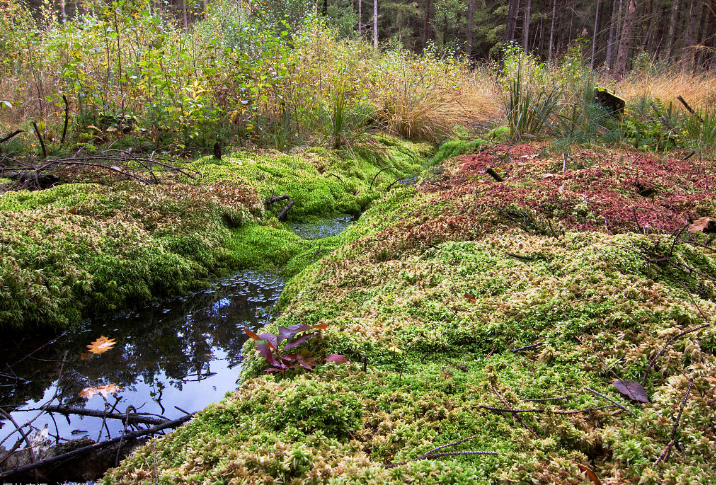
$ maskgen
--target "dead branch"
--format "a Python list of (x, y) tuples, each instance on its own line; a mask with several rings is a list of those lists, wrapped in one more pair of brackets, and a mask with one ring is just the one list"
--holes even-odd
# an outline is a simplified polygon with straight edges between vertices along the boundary
[[(697, 114), (693, 109), (686, 101), (683, 97), (683, 96), (680, 95), (676, 97), (688, 111), (691, 115)], [(702, 123), (704, 122), (703, 118), (699, 115), (697, 115), (699, 119)]]
[[(502, 413), (543, 413), (547, 412), (547, 409), (540, 408), (528, 409), (514, 409), (498, 408), (484, 405), (480, 405), (477, 407), (490, 411)], [(614, 405), (606, 405), (608, 406), (603, 406), (578, 410), (567, 411), (553, 410), (552, 413), (560, 415), (568, 415), (585, 413), (610, 408), (619, 407)]]
[(288, 211), (292, 208), (295, 202), (294, 200), (290, 200), (288, 204), (281, 210), (277, 217), (278, 220), (284, 222), (286, 219)]
[(535, 344), (534, 344), (510, 350), (510, 352), (515, 353), (526, 350), (538, 347), (544, 345), (544, 343), (537, 343)]
[(503, 182), (504, 180), (495, 170), (491, 168), (487, 168), (486, 171), (486, 173), (493, 177), (497, 182)]
[(380, 169), (376, 174), (375, 174), (371, 182), (369, 191), (370, 190), (372, 190), (373, 184), (375, 181), (378, 175), (383, 171), (390, 169), (394, 169), (396, 167), (391, 166)]
[(645, 371), (644, 376), (642, 383), (642, 386), (646, 386), (646, 382), (650, 371), (656, 361), (669, 345), (676, 340), (681, 337), (685, 335), (702, 329), (711, 325), (712, 324), (708, 323), (692, 329), (687, 330), (671, 338), (662, 348), (657, 354), (649, 363)]
[(508, 256), (516, 258), (521, 260), (532, 261), (535, 259), (533, 256), (523, 255), (518, 254), (509, 252), (505, 252), (505, 255)]
[(562, 400), (569, 399), (575, 397), (572, 395), (565, 395), (565, 396), (550, 398), (540, 398), (526, 399), (522, 399), (522, 401), (529, 402), (544, 402)]
[(584, 389), (611, 402), (617, 406), (618, 407), (626, 411), (636, 417), (638, 416), (633, 412), (624, 406), (620, 404), (616, 401), (610, 398), (605, 395), (598, 392), (588, 387), (584, 387)]
[(36, 122), (34, 120), (32, 123), (35, 131), (35, 133), (40, 143), (42, 150), (43, 154), (43, 158), (47, 158), (47, 153), (45, 145), (44, 140)]
[(283, 194), (283, 195), (272, 197), (267, 197), (264, 201), (264, 206), (266, 207), (280, 201), (285, 200), (290, 198), (291, 197), (287, 194)]
[(34, 460), (34, 452), (31, 444), (28, 438), (29, 430), (26, 434), (22, 431), (22, 427), (20, 427), (10, 414), (6, 412), (0, 408), (0, 413), (6, 417), (15, 427), (17, 432), (19, 432), (22, 438), (23, 439), (18, 440), (15, 444), (0, 461), (1, 466), (14, 452), (20, 445), (23, 441), (26, 443), (27, 447), (30, 451), (30, 457), (33, 462)]
[(69, 115), (69, 105), (68, 100), (65, 94), (62, 95), (62, 96), (65, 106), (65, 113), (63, 130), (60, 143), (62, 145), (64, 145), (65, 140), (68, 127)]
[(681, 417), (687, 401), (690, 395), (691, 390), (693, 385), (693, 377), (691, 377), (687, 389), (685, 396), (681, 403), (679, 411), (671, 432), (670, 441), (660, 455), (654, 464), (655, 467), (662, 461), (668, 460), (670, 454), (671, 448), (675, 445), (676, 441), (676, 436), (680, 422)]
[(80, 448), (64, 454), (21, 467), (11, 471), (0, 473), (0, 478), (7, 478), (11, 476), (33, 470), (37, 468), (76, 457), (101, 448), (120, 442), (120, 440), (130, 440), (143, 436), (156, 433), (164, 429), (170, 428), (174, 428), (190, 420), (194, 414), (174, 420), (165, 422), (154, 427), (129, 433), (120, 437)]
[(0, 140), (0, 144), (4, 143), (4, 142), (8, 141), (13, 138), (17, 135), (24, 132), (23, 130), (15, 130), (1, 139)]
[(498, 455), (498, 452), (473, 451), (453, 452), (434, 453), (435, 451), (460, 444), (475, 438), (479, 435), (473, 435), (466, 438), (443, 445), (437, 447), (413, 459), (405, 461), (382, 465), (381, 467), (385, 469), (389, 469), (406, 464), (410, 462), (437, 458), (443, 456), (470, 455)]
[[(520, 421), (520, 422), (536, 439), (540, 439), (539, 435), (530, 427), (529, 427), (518, 413), (512, 413), (513, 417)], [(511, 407), (506, 401), (500, 394), (495, 387), (491, 385), (493, 391), (497, 396), (502, 403), (509, 409), (511, 409)]]
[(76, 415), (103, 418), (121, 420), (126, 420), (130, 423), (157, 425), (166, 422), (166, 420), (154, 417), (146, 416), (135, 412), (122, 414), (114, 413), (106, 413), (103, 411), (71, 407), (66, 407), (51, 405), (44, 408), (46, 412), (62, 414), (63, 415)]

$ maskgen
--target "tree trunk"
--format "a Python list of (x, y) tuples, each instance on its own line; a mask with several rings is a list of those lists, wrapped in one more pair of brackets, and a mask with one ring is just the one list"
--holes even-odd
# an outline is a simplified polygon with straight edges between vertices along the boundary
[(509, 0), (508, 15), (505, 33), (505, 42), (511, 42), (515, 40), (515, 33), (518, 13), (520, 5), (520, 0)]
[(363, 38), (362, 37), (362, 33), (363, 29), (362, 24), (362, 0), (357, 0), (358, 4), (358, 29), (359, 37)]
[(615, 34), (615, 17), (616, 13), (617, 1), (613, 0), (612, 4), (610, 25), (609, 28), (607, 43), (607, 47), (605, 59), (605, 65), (608, 69), (612, 69), (613, 51), (613, 46)]
[(378, 0), (374, 0), (373, 5), (373, 44), (376, 51), (378, 50)]
[(425, 14), (424, 18), (423, 33), (423, 50), (427, 47), (428, 43), (432, 38), (432, 15), (433, 9), (432, 0), (426, 0)]
[(684, 71), (689, 71), (693, 70), (694, 64), (696, 37), (696, 30), (698, 19), (699, 4), (701, 0), (692, 0), (690, 4), (689, 15), (687, 23), (684, 44), (682, 51), (682, 56), (681, 63)]
[(600, 4), (599, 0), (597, 0), (596, 7), (595, 19), (593, 37), (592, 42), (591, 65), (591, 69), (593, 69), (595, 64), (595, 60), (597, 40), (599, 27), (599, 12)]
[(466, 41), (466, 55), (469, 60), (472, 54), (472, 43), (474, 27), (474, 17), (476, 2), (476, 0), (469, 0), (467, 22), (467, 29), (465, 43)]
[(678, 21), (679, 13), (679, 0), (673, 0), (672, 10), (669, 23), (669, 27), (666, 46), (664, 50), (665, 59), (670, 59), (673, 51), (673, 47), (675, 42), (676, 32), (676, 26)]
[(550, 35), (549, 43), (548, 62), (551, 62), (553, 53), (554, 37), (555, 30), (556, 12), (556, 0), (553, 0), (552, 18), (551, 22)]
[(524, 16), (523, 39), (523, 48), (525, 52), (529, 52), (529, 31), (531, 15), (531, 0), (527, 0), (527, 3)]
[(617, 79), (621, 79), (625, 72), (628, 59), (629, 50), (631, 46), (631, 39), (637, 5), (636, 0), (629, 0), (626, 13), (625, 13), (621, 31), (621, 34), (615, 67), (614, 74)]

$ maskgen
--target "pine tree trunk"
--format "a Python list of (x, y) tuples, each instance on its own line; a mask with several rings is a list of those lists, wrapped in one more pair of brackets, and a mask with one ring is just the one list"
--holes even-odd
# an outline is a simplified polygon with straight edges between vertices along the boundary
[(696, 34), (696, 30), (698, 19), (699, 4), (701, 0), (692, 0), (690, 4), (689, 15), (687, 23), (684, 43), (684, 47), (682, 49), (682, 67), (684, 71), (693, 71), (695, 54)]
[(520, 5), (520, 0), (509, 0), (508, 15), (506, 28), (505, 33), (505, 42), (511, 42), (515, 40), (515, 33), (518, 13)]
[(431, 20), (432, 0), (426, 0), (425, 14), (424, 18), (423, 33), (423, 49), (427, 48), (428, 41), (431, 40)]
[(554, 37), (555, 30), (556, 12), (556, 0), (553, 0), (552, 18), (551, 22), (550, 35), (549, 43), (548, 62), (551, 62), (553, 53)]
[(615, 19), (617, 3), (616, 0), (613, 0), (612, 5), (611, 14), (611, 18), (608, 36), (607, 43), (607, 48), (605, 60), (605, 65), (608, 69), (612, 69), (613, 53), (613, 47), (615, 32)]
[(362, 0), (357, 0), (358, 4), (358, 29), (359, 37), (363, 38), (362, 37), (362, 33), (363, 29), (362, 24)]
[(595, 64), (596, 49), (598, 33), (599, 23), (599, 14), (600, 4), (599, 0), (597, 0), (595, 18), (593, 37), (592, 42), (591, 65), (591, 69), (593, 69)]
[(623, 76), (627, 65), (629, 51), (631, 46), (631, 39), (637, 5), (636, 0), (629, 0), (629, 2), (622, 26), (621, 33), (614, 72), (615, 77), (620, 80)]
[(676, 26), (678, 21), (679, 13), (679, 0), (673, 0), (672, 10), (669, 23), (669, 27), (666, 46), (664, 50), (664, 59), (670, 59), (672, 54), (675, 41), (676, 33)]
[(523, 39), (523, 48), (525, 52), (529, 52), (529, 31), (531, 15), (531, 0), (527, 0), (527, 3), (524, 16)]
[(466, 40), (465, 38), (466, 46), (466, 55), (468, 59), (472, 56), (472, 45), (474, 26), (474, 17), (476, 2), (476, 0), (470, 0), (468, 7), (467, 25)]
[(373, 44), (376, 51), (378, 50), (378, 0), (374, 0), (373, 5)]

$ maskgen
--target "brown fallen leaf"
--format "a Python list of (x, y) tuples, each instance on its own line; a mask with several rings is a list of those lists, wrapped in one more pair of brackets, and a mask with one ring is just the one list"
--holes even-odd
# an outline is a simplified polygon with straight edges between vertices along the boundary
[(692, 233), (698, 232), (711, 233), (716, 233), (716, 221), (715, 221), (709, 217), (703, 217), (696, 220), (688, 226), (688, 231)]
[(110, 339), (104, 336), (102, 336), (93, 342), (89, 345), (87, 347), (91, 353), (98, 355), (103, 353), (111, 349), (116, 343), (115, 339)]
[(645, 403), (649, 403), (650, 401), (643, 386), (635, 381), (625, 380), (618, 380), (611, 383), (621, 394), (634, 401)]
[(114, 384), (108, 384), (106, 385), (86, 388), (79, 392), (79, 396), (89, 398), (93, 397), (95, 394), (99, 394), (106, 398), (108, 394), (113, 394), (119, 391), (121, 391), (121, 387)]
[(595, 485), (602, 485), (602, 483), (598, 477), (595, 472), (585, 465), (575, 462), (575, 463), (587, 476)]
[(476, 304), (477, 300), (474, 296), (469, 293), (466, 292), (463, 296), (471, 302)]

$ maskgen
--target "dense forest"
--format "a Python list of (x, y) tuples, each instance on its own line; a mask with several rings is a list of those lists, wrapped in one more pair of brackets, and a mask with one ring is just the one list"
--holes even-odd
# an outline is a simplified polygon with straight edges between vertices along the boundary
[[(696, 0), (610, 0), (583, 1), (573, 0), (511, 0), (504, 2), (485, 0), (424, 0), (420, 2), (396, 1), (319, 0), (315, 2), (296, 0), (245, 1), (248, 10), (265, 9), (278, 18), (283, 14), (292, 23), (311, 13), (326, 16), (346, 37), (359, 37), (385, 45), (401, 45), (416, 52), (434, 48), (449, 55), (462, 55), (474, 60), (497, 58), (504, 43), (516, 42), (526, 51), (547, 60), (566, 52), (569, 46), (578, 43), (585, 51), (592, 67), (604, 67), (620, 77), (629, 67), (638, 67), (639, 62), (679, 62), (686, 69), (704, 69), (716, 67), (716, 6), (712, 1)], [(207, 11), (207, 1), (172, 0), (167, 2), (152, 0), (151, 8), (171, 17), (186, 30)], [(53, 9), (62, 22), (97, 8), (99, 2), (58, 0), (54, 2), (29, 0), (28, 4), (37, 17), (45, 9)]]

